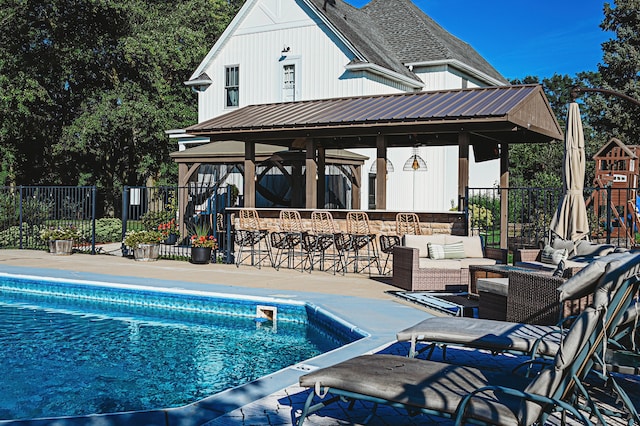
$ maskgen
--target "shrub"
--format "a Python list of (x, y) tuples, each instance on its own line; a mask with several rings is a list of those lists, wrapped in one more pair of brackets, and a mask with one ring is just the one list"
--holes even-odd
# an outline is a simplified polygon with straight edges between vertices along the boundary
[(474, 204), (470, 204), (469, 207), (470, 220), (471, 224), (471, 228), (476, 229), (485, 230), (490, 229), (493, 225), (493, 217), (492, 212), (485, 207)]
[(42, 229), (40, 232), (40, 236), (41, 240), (45, 241), (58, 240), (72, 240), (79, 241), (82, 237), (80, 231), (73, 225), (59, 225)]
[(158, 231), (146, 231), (128, 231), (125, 236), (124, 243), (127, 246), (135, 249), (142, 244), (155, 244), (160, 242), (162, 238), (162, 234)]
[(104, 243), (109, 242), (116, 242), (121, 240), (122, 230), (122, 222), (120, 218), (102, 218), (96, 220), (96, 227), (95, 231), (96, 237), (96, 242)]

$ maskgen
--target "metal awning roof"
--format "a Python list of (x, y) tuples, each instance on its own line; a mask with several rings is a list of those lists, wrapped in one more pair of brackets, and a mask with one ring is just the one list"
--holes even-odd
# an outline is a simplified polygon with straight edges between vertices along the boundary
[(219, 117), (188, 127), (185, 132), (194, 135), (207, 135), (213, 140), (233, 139), (294, 147), (307, 138), (318, 139), (323, 146), (344, 148), (375, 147), (376, 135), (387, 135), (387, 146), (442, 145), (457, 144), (459, 132), (468, 132), (472, 142), (540, 143), (563, 139), (563, 134), (540, 85), (517, 85), (479, 88), (327, 99), (247, 106)]
[[(171, 153), (168, 155), (179, 163), (200, 162), (207, 163), (226, 163), (243, 162), (245, 158), (244, 142), (238, 141), (221, 141), (206, 144)], [(327, 162), (331, 164), (363, 164), (369, 157), (352, 152), (340, 149), (327, 149), (326, 154)], [(282, 151), (282, 147), (278, 146), (262, 144), (255, 144), (255, 153), (257, 161), (263, 161)], [(304, 156), (304, 151), (300, 153)]]

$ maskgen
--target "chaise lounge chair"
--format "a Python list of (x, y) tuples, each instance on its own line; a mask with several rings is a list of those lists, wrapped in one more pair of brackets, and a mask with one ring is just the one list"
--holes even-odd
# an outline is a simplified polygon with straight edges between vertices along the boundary
[[(525, 353), (535, 356), (555, 356), (559, 347), (562, 334), (562, 327), (459, 317), (454, 318), (431, 317), (396, 334), (399, 342), (407, 341), (411, 343), (409, 356), (414, 357), (417, 352), (416, 347), (418, 342), (427, 342), (428, 346), (421, 351), (432, 350), (435, 344), (453, 344), (499, 352), (508, 351)], [(640, 254), (620, 253), (610, 255), (594, 261), (560, 286), (558, 290), (559, 304), (583, 298), (594, 292), (600, 280), (610, 271), (626, 265), (633, 271), (640, 268)], [(635, 309), (631, 306), (624, 322), (628, 326), (634, 326), (633, 318), (637, 315)], [(622, 330), (618, 330), (609, 335), (619, 334)]]
[[(620, 321), (638, 288), (638, 256), (630, 256), (620, 267), (608, 271), (598, 283), (592, 303), (575, 320), (567, 332), (552, 364), (546, 367), (533, 379), (515, 377), (514, 375), (433, 361), (390, 355), (363, 355), (327, 368), (316, 370), (299, 378), (300, 386), (314, 388), (308, 398), (298, 422), (301, 426), (308, 415), (339, 399), (370, 401), (374, 403), (373, 415), (378, 403), (404, 408), (409, 414), (426, 413), (452, 419), (458, 424), (468, 421), (483, 424), (530, 424), (538, 420), (543, 422), (550, 413), (560, 410), (568, 411), (588, 425), (590, 421), (574, 407), (576, 389), (587, 396), (580, 382), (592, 368), (594, 356), (603, 349), (607, 331)], [(329, 393), (334, 397), (312, 406), (314, 395), (324, 398)], [(596, 405), (591, 405), (592, 411), (604, 422)]]

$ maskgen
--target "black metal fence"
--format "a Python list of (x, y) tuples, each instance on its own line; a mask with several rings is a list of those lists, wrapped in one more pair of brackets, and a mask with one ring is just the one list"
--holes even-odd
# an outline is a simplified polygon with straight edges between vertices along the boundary
[(96, 187), (28, 186), (0, 187), (0, 248), (16, 248), (43, 249), (48, 246), (48, 241), (43, 236), (43, 232), (53, 228), (64, 228), (72, 230), (80, 237), (74, 240), (74, 250), (95, 252)]
[[(508, 202), (507, 221), (507, 243), (510, 250), (521, 248), (539, 247), (549, 235), (549, 226), (562, 198), (563, 193), (560, 188), (468, 188), (465, 207), (470, 228), (470, 232), (482, 235), (489, 245), (497, 247), (500, 242), (501, 218), (500, 205), (502, 197), (507, 197)], [(584, 188), (584, 197), (586, 201), (590, 232), (590, 240), (609, 243), (623, 247), (630, 247), (636, 244), (636, 240), (640, 234), (638, 213), (638, 188), (609, 187)]]
[[(190, 255), (190, 237), (193, 225), (206, 223), (218, 241), (219, 249), (215, 251), (213, 261), (229, 263), (233, 261), (230, 215), (225, 213), (225, 207), (235, 205), (237, 193), (228, 187), (192, 184), (186, 187), (124, 187), (121, 196), (121, 217), (111, 217), (103, 211), (96, 213), (96, 205), (100, 205), (99, 194), (94, 187), (19, 186), (15, 187), (0, 187), (0, 248), (47, 249), (47, 241), (40, 236), (43, 231), (53, 227), (71, 227), (80, 234), (74, 245), (74, 250), (96, 253), (96, 244), (112, 243), (112, 250), (121, 250), (123, 255), (131, 254), (122, 242), (127, 232), (134, 230), (159, 230), (166, 235), (160, 253), (163, 258), (188, 259)], [(506, 214), (507, 243), (509, 249), (536, 247), (548, 236), (549, 226), (562, 197), (562, 190), (558, 188), (468, 188), (464, 205), (471, 233), (482, 235), (490, 246), (499, 246), (501, 225), (500, 201), (503, 196), (508, 198), (508, 210)], [(592, 240), (628, 247), (635, 245), (640, 232), (640, 221), (638, 217), (638, 188), (609, 187), (602, 188), (588, 188), (584, 190)], [(184, 212), (179, 212), (179, 205), (185, 205)]]
[[(156, 230), (163, 234), (160, 257), (185, 260), (190, 257), (191, 245), (190, 238), (196, 225), (203, 226), (218, 240), (218, 249), (212, 252), (212, 261), (228, 263), (232, 262), (232, 251), (230, 245), (230, 219), (225, 214), (225, 207), (235, 203), (234, 192), (226, 186), (192, 184), (186, 187), (141, 187), (125, 186), (122, 195), (122, 223), (121, 242), (125, 238), (127, 231)], [(130, 249), (123, 244), (121, 248), (123, 255), (130, 255)], [(184, 211), (180, 211), (179, 205), (184, 205)]]

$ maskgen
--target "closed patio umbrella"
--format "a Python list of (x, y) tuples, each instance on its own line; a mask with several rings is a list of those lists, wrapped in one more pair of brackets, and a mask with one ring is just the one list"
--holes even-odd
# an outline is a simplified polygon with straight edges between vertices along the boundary
[(589, 235), (589, 229), (586, 206), (583, 194), (585, 173), (585, 161), (584, 138), (578, 103), (571, 103), (568, 110), (565, 135), (565, 149), (563, 169), (563, 175), (564, 181), (563, 186), (564, 194), (558, 209), (551, 222), (550, 229), (563, 239), (567, 240), (576, 241)]

